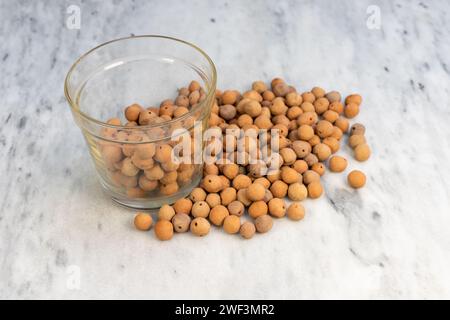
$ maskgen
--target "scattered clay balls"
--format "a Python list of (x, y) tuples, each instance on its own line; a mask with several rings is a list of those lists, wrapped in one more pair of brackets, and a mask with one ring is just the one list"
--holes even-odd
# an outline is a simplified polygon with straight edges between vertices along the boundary
[(171, 222), (167, 220), (158, 220), (155, 225), (154, 227), (154, 231), (156, 236), (159, 240), (165, 241), (166, 240), (170, 240), (173, 236), (174, 231), (173, 230), (173, 226)]
[(344, 158), (340, 156), (332, 156), (329, 160), (329, 167), (332, 172), (342, 172), (346, 169), (347, 165), (347, 160)]
[(257, 218), (256, 217), (255, 224), (256, 230), (260, 233), (265, 233), (271, 230), (271, 229), (273, 225), (273, 220), (270, 215), (264, 214), (266, 215), (262, 215)]
[(368, 160), (371, 154), (371, 151), (368, 145), (369, 144), (364, 143), (356, 146), (354, 150), (354, 156), (356, 160), (360, 161), (364, 161)]
[(233, 234), (238, 233), (241, 225), (240, 223), (240, 219), (238, 216), (234, 215), (229, 215), (224, 219), (223, 226), (224, 230), (229, 234)]
[(240, 230), (239, 231), (241, 236), (245, 239), (251, 239), (255, 233), (256, 229), (255, 225), (251, 222), (246, 221), (240, 226)]
[(191, 231), (194, 235), (199, 236), (204, 236), (208, 234), (210, 229), (210, 223), (205, 218), (201, 217), (197, 217), (191, 221), (190, 228)]
[(366, 177), (364, 173), (362, 171), (356, 170), (354, 170), (349, 173), (347, 178), (348, 180), (349, 185), (353, 188), (358, 189), (356, 188), (361, 188), (365, 185), (366, 181)]
[[(306, 210), (299, 201), (318, 198), (325, 192), (320, 179), (327, 174), (326, 163), (331, 172), (344, 172), (348, 166), (348, 160), (335, 154), (341, 149), (341, 142), (348, 136), (348, 145), (352, 148), (356, 161), (366, 161), (372, 154), (365, 137), (365, 126), (360, 123), (350, 124), (349, 120), (357, 116), (361, 110), (362, 98), (359, 94), (350, 94), (344, 99), (338, 91), (326, 91), (318, 86), (301, 92), (280, 78), (274, 78), (269, 84), (256, 80), (247, 91), (228, 90), (215, 92), (207, 125), (223, 135), (221, 139), (208, 141), (211, 154), (217, 161), (202, 167), (182, 161), (179, 165), (172, 158), (172, 151), (176, 151), (176, 142), (163, 140), (166, 134), (158, 127), (142, 128), (132, 132), (121, 127), (122, 119), (113, 118), (106, 121), (110, 126), (101, 132), (106, 139), (99, 147), (105, 165), (115, 186), (123, 189), (129, 197), (146, 199), (154, 195), (173, 196), (189, 187), (202, 171), (203, 177), (199, 185), (191, 191), (188, 197), (179, 199), (172, 205), (165, 204), (158, 210), (158, 220), (154, 226), (156, 238), (163, 240), (171, 239), (174, 233), (191, 231), (194, 235), (203, 236), (209, 233), (210, 224), (223, 227), (225, 233), (239, 234), (245, 239), (251, 239), (256, 232), (266, 233), (273, 227), (273, 218), (287, 217), (292, 220), (303, 220)], [(124, 108), (125, 127), (136, 127), (161, 123), (184, 116), (188, 116), (192, 108), (205, 100), (208, 94), (196, 80), (179, 89), (176, 97), (162, 101), (158, 107), (145, 108), (136, 103)], [(348, 174), (348, 184), (354, 188), (361, 188), (366, 183), (366, 177), (361, 171), (355, 170)], [(152, 218), (149, 214), (138, 213), (133, 220), (138, 230), (149, 230), (152, 226)], [(258, 135), (259, 130), (272, 130), (272, 135)], [(254, 221), (241, 223), (247, 213)], [(192, 156), (197, 152), (192, 147), (187, 155)], [(288, 207), (285, 202), (286, 197), (294, 202)], [(188, 130), (192, 124), (183, 124)], [(160, 133), (161, 139), (152, 139)], [(188, 139), (193, 142), (195, 137), (191, 135)], [(271, 144), (278, 141), (278, 148)], [(117, 140), (115, 145), (108, 140)]]
[(172, 222), (175, 232), (181, 233), (186, 232), (190, 229), (189, 228), (191, 220), (190, 216), (187, 214), (182, 213), (178, 213), (172, 218)]
[(289, 219), (297, 221), (303, 219), (305, 215), (305, 210), (302, 204), (298, 202), (294, 203), (292, 203), (287, 210), (287, 215)]
[(144, 213), (138, 212), (140, 213), (137, 213), (134, 219), (134, 223), (135, 227), (139, 230), (146, 231), (150, 229), (152, 225), (153, 220), (150, 214)]

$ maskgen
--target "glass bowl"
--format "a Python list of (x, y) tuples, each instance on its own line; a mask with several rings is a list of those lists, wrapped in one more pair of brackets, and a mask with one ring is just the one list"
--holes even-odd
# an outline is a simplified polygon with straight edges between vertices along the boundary
[[(64, 91), (75, 121), (83, 133), (101, 183), (104, 189), (115, 201), (127, 206), (141, 209), (156, 208), (186, 196), (199, 182), (202, 176), (202, 154), (203, 148), (202, 135), (207, 126), (212, 106), (215, 100), (216, 78), (215, 66), (207, 54), (194, 45), (184, 41), (164, 36), (148, 35), (123, 38), (107, 42), (91, 50), (79, 58), (71, 67), (66, 77)], [(190, 154), (183, 149), (181, 162), (166, 156), (183, 139), (199, 146), (200, 152), (192, 147)], [(124, 115), (125, 108), (132, 104), (145, 114), (156, 114), (157, 120), (146, 120), (140, 117), (134, 121)], [(167, 112), (160, 111), (164, 108), (179, 111), (174, 111), (172, 116), (167, 116)]]

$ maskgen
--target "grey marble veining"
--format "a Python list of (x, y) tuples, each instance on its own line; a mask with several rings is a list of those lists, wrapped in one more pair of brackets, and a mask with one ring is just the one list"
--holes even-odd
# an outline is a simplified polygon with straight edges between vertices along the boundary
[[(0, 5), (0, 230), (0, 298), (401, 298), (450, 298), (450, 126), (450, 57), (450, 3), (446, 1), (283, 1), (194, 1), (187, 4), (177, 1), (23, 1), (1, 0)], [(246, 242), (213, 229), (206, 239), (197, 239), (187, 234), (175, 236), (171, 242), (158, 242), (151, 233), (135, 232), (131, 224), (132, 211), (113, 204), (101, 191), (80, 132), (74, 123), (63, 94), (63, 80), (70, 65), (80, 54), (102, 42), (131, 34), (164, 34), (195, 42), (212, 57), (218, 69), (220, 88), (246, 89), (253, 80), (282, 76), (302, 91), (318, 85), (345, 93), (360, 92), (365, 100), (357, 121), (367, 124), (367, 136), (374, 153), (368, 163), (351, 162), (349, 169), (362, 168), (368, 175), (367, 187), (356, 192), (345, 185), (345, 175), (327, 174), (324, 179), (327, 195), (316, 201), (305, 201), (307, 216), (301, 223), (279, 220), (269, 234)], [(66, 28), (67, 9), (72, 4), (81, 8), (81, 29), (73, 30)], [(381, 20), (380, 29), (367, 28), (370, 4), (379, 7)], [(349, 154), (349, 148), (343, 147), (342, 154)]]

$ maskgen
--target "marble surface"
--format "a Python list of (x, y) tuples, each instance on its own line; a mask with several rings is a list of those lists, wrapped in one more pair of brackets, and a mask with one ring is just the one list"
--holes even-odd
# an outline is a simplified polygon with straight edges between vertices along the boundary
[[(290, 1), (195, 1), (185, 4), (179, 1), (23, 1), (1, 0), (0, 5), (0, 147), (0, 298), (12, 299), (45, 298), (218, 298), (321, 298), (450, 298), (450, 111), (449, 107), (450, 93), (450, 3), (446, 1)], [(214, 229), (207, 238), (197, 239), (188, 234), (178, 235), (170, 242), (158, 242), (152, 233), (135, 232), (131, 224), (133, 211), (118, 207), (103, 194), (79, 130), (75, 125), (63, 94), (63, 80), (70, 65), (80, 54), (102, 42), (131, 34), (163, 34), (186, 39), (205, 49), (215, 62), (219, 73), (219, 88), (246, 89), (253, 80), (282, 76), (303, 91), (317, 85), (345, 93), (360, 92), (365, 98), (359, 120), (367, 125), (367, 136), (373, 151), (371, 161), (363, 164), (352, 162), (351, 167), (364, 169), (368, 176), (367, 187), (359, 191), (348, 189), (343, 175), (327, 175), (324, 179), (327, 195), (316, 201), (305, 201), (307, 216), (303, 222), (277, 221), (271, 233), (247, 242)], [(81, 10), (80, 30), (66, 28), (67, 8), (76, 4)], [(380, 12), (379, 29), (377, 25), (376, 9)]]

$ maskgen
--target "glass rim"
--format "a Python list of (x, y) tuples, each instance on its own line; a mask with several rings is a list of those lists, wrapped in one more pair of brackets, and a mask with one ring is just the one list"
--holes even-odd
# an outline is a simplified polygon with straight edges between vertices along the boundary
[[(158, 35), (134, 35), (132, 36), (122, 37), (102, 43), (82, 54), (71, 66), (65, 77), (64, 84), (64, 93), (67, 100), (72, 111), (78, 114), (86, 120), (103, 127), (125, 130), (140, 130), (168, 125), (184, 120), (187, 118), (200, 108), (215, 95), (217, 79), (217, 73), (216, 68), (211, 58), (199, 47), (187, 41), (168, 36)], [(110, 124), (92, 117), (76, 108), (72, 98), (69, 93), (69, 80), (73, 72), (80, 62), (90, 55), (92, 53), (98, 49), (113, 43), (125, 40), (135, 39), (136, 38), (156, 38), (168, 40), (180, 43), (188, 46), (194, 49), (204, 57), (208, 62), (212, 70), (211, 87), (206, 93), (206, 97), (205, 100), (199, 103), (185, 114), (178, 118), (176, 118), (162, 122), (153, 124), (133, 126), (119, 125)]]

